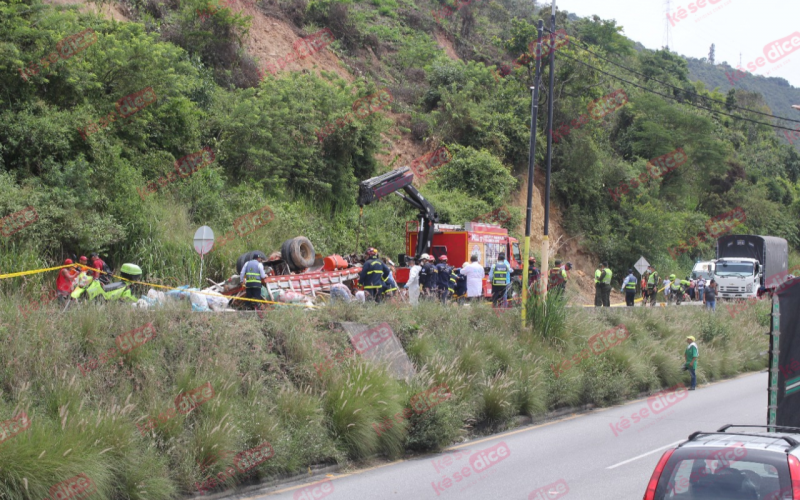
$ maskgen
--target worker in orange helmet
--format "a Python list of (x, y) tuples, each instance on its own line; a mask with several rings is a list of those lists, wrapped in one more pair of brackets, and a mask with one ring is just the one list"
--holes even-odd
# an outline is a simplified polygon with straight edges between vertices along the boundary
[(359, 281), (362, 286), (369, 297), (377, 303), (382, 302), (384, 294), (383, 293), (384, 284), (388, 280), (390, 273), (389, 268), (380, 260), (377, 249), (371, 247), (366, 250), (367, 259), (359, 275)]
[[(68, 299), (74, 288), (75, 281), (79, 275), (79, 272), (76, 265), (76, 267), (66, 267), (60, 270), (58, 275), (56, 284), (58, 300), (63, 304)], [(63, 264), (66, 266), (72, 266), (74, 262), (70, 259), (66, 259)]]

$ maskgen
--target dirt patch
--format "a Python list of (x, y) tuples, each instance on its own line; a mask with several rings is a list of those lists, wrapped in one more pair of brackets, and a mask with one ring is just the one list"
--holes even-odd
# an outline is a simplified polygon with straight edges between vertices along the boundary
[[(279, 58), (283, 58), (295, 52), (294, 44), (304, 36), (302, 32), (285, 21), (264, 15), (259, 9), (249, 2), (243, 3), (239, 0), (235, 0), (232, 9), (246, 15), (252, 16), (251, 25), (246, 43), (246, 48), (249, 54), (256, 58), (260, 67), (264, 69), (267, 63), (276, 63)], [(333, 72), (351, 84), (355, 78), (341, 65), (338, 57), (326, 47), (321, 51), (299, 60), (287, 63), (279, 75), (283, 72), (306, 70), (315, 72), (319, 75), (321, 71)]]
[(123, 21), (130, 21), (130, 19), (125, 13), (122, 7), (116, 4), (106, 4), (101, 8), (97, 5), (93, 3), (88, 3), (83, 0), (44, 0), (43, 3), (51, 5), (81, 5), (79, 10), (84, 13), (88, 12), (92, 12), (110, 20)]
[[(562, 223), (563, 218), (559, 208), (553, 204), (552, 192), (551, 201), (549, 231), (549, 237), (550, 245), (549, 250), (551, 262), (556, 259), (573, 263), (573, 269), (570, 274), (570, 283), (567, 288), (577, 293), (570, 298), (572, 304), (594, 304), (594, 270), (598, 267), (599, 259), (594, 255), (581, 249), (582, 235), (570, 236), (563, 230)], [(535, 172), (532, 211), (531, 236), (531, 251), (540, 260), (543, 237), (544, 219), (544, 197), (545, 171), (537, 166)], [(527, 194), (528, 176), (526, 172), (519, 177), (519, 190), (513, 198), (512, 205), (521, 208), (524, 214), (527, 204)], [(611, 299), (612, 303), (624, 302), (624, 295), (612, 289)], [(523, 219), (516, 231), (520, 236), (525, 234), (525, 220)], [(627, 270), (612, 270), (617, 274)]]
[(451, 41), (447, 39), (445, 34), (437, 30), (434, 35), (435, 40), (440, 47), (443, 48), (447, 56), (454, 60), (460, 60), (460, 58), (455, 50), (453, 45)]

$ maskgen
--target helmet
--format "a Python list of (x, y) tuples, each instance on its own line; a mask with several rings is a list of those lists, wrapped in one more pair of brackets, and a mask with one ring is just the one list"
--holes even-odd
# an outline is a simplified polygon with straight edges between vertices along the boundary
[(561, 260), (555, 260), (555, 264), (556, 266), (560, 266), (561, 264)]
[(369, 255), (376, 256), (378, 255), (378, 251), (377, 249), (373, 247), (369, 247), (366, 252), (366, 255), (371, 256)]
[(68, 265), (73, 264), (73, 261), (71, 259), (67, 259), (64, 261), (64, 265)]
[(572, 264), (571, 262), (567, 262), (566, 265), (566, 266), (570, 271), (572, 268)]
[(439, 257), (439, 260), (442, 262), (447, 262), (448, 260), (448, 259), (447, 255), (443, 255)]
[(669, 277), (670, 280), (674, 280), (676, 277), (676, 275), (675, 274), (671, 274)]
[(536, 258), (534, 256), (530, 256), (532, 257), (529, 257), (529, 262), (531, 262), (535, 263), (536, 262)]
[(420, 256), (420, 260), (431, 260), (430, 254), (424, 253)]
[(86, 256), (81, 256), (79, 260), (82, 263), (84, 263), (88, 261), (88, 260)]

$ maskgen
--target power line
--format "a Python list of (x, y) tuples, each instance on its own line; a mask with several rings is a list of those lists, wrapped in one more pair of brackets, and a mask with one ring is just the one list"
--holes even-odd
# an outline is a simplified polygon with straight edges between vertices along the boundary
[[(726, 106), (725, 102), (684, 89), (659, 80), (650, 76), (645, 75), (635, 70), (622, 65), (600, 55), (585, 47), (589, 44), (573, 36), (569, 37), (581, 43), (576, 45), (583, 50), (590, 53), (596, 57), (621, 68), (645, 79), (652, 80), (675, 90), (696, 96), (700, 99), (712, 101)], [(754, 110), (736, 105), (732, 105), (733, 108), (740, 109), (752, 113), (770, 117), (776, 119), (784, 120), (789, 122), (800, 123), (800, 120), (796, 120), (778, 116)], [(543, 30), (550, 32), (547, 28)], [(582, 48), (580, 44), (585, 45)], [(731, 117), (736, 115), (727, 115)]]
[[(680, 102), (678, 98), (658, 92), (609, 73), (563, 53), (561, 55), (611, 77), (643, 90), (653, 93), (662, 97)], [(793, 131), (796, 129), (784, 127), (739, 116), (712, 109), (701, 105), (687, 102), (681, 102), (683, 104), (706, 110), (715, 113), (727, 116), (736, 119), (742, 120), (778, 129)]]

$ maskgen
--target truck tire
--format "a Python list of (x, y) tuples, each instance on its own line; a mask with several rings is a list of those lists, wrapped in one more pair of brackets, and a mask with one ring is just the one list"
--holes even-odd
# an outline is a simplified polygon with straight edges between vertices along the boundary
[(299, 236), (291, 240), (289, 252), (294, 265), (299, 268), (309, 268), (314, 265), (316, 257), (313, 245), (312, 244), (309, 239), (303, 236)]
[(282, 260), (288, 265), (290, 271), (294, 272), (298, 270), (297, 266), (294, 264), (291, 253), (291, 246), (294, 239), (290, 239), (283, 242), (281, 246), (281, 252), (280, 250)]

